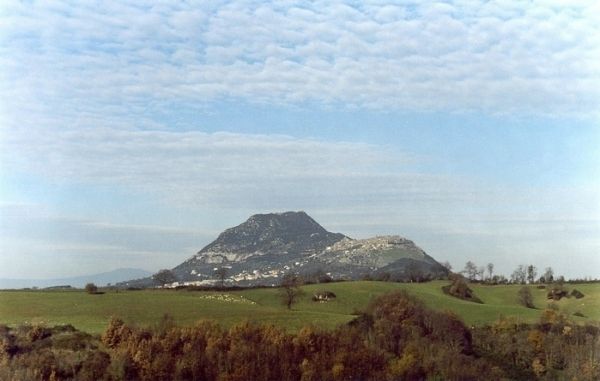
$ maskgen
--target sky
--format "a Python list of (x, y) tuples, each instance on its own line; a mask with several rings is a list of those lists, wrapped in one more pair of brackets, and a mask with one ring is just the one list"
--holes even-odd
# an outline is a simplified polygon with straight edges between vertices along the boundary
[(103, 272), (127, 266), (152, 271), (177, 266), (215, 238), (222, 231), (258, 213), (304, 210), (328, 230), (359, 238), (393, 233), (412, 239), (429, 254), (459, 270), (470, 260), (481, 266), (494, 262), (496, 271), (508, 275), (521, 263), (550, 268), (567, 277), (600, 277), (600, 4), (595, 0), (499, 1), (458, 0), (454, 1), (193, 1), (171, 2), (5, 1), (0, 3), (0, 278), (56, 278)]

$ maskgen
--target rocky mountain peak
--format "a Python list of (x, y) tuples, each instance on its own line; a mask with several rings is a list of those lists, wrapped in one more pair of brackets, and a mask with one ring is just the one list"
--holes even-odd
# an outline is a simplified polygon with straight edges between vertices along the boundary
[(343, 234), (329, 232), (303, 211), (291, 212), (260, 214), (253, 215), (240, 225), (226, 230), (218, 236), (216, 240), (201, 250), (198, 254), (209, 253), (250, 253), (275, 254), (298, 253), (309, 250), (321, 250), (345, 237)]
[[(216, 239), (193, 256), (172, 269), (179, 281), (175, 284), (199, 285), (216, 284), (217, 280), (215, 272), (222, 269), (227, 273), (228, 284), (247, 285), (275, 285), (285, 273), (294, 272), (307, 276), (318, 274), (325, 274), (335, 279), (360, 279), (365, 276), (386, 274), (392, 279), (404, 280), (411, 279), (417, 273), (424, 277), (435, 277), (447, 274), (447, 270), (410, 240), (399, 236), (380, 236), (364, 239), (352, 239), (342, 234), (329, 232), (303, 211), (292, 212), (255, 214), (239, 225), (223, 231)], [(146, 278), (127, 285), (152, 285), (152, 278)]]
[(295, 211), (288, 211), (290, 212), (262, 214), (254, 214), (245, 222), (235, 228), (244, 229), (282, 231), (292, 229), (294, 229), (299, 232), (312, 233), (324, 233), (327, 231), (307, 214), (303, 211), (293, 212)]

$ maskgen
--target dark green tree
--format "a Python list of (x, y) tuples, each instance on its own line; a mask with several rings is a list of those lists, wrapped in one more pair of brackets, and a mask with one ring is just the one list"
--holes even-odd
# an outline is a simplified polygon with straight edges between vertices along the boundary
[(153, 279), (155, 283), (161, 286), (164, 286), (165, 284), (169, 284), (174, 282), (178, 280), (174, 273), (170, 270), (166, 269), (162, 269), (152, 276)]

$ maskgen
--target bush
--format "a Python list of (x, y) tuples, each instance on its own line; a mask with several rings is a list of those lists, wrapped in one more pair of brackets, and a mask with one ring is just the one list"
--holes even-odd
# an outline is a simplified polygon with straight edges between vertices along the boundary
[(104, 376), (106, 369), (110, 364), (110, 357), (107, 353), (100, 351), (94, 351), (89, 353), (85, 359), (82, 364), (81, 369), (78, 375), (78, 379), (84, 381), (95, 381), (100, 380)]
[(573, 289), (570, 295), (576, 298), (576, 299), (580, 299), (584, 297), (585, 295), (583, 293), (576, 289)]
[(35, 325), (30, 328), (30, 329), (27, 335), (30, 341), (33, 342), (40, 340), (41, 340), (50, 336), (51, 336), (51, 331), (49, 328), (39, 325)]
[(582, 312), (578, 311), (577, 311), (572, 315), (580, 317), (585, 317), (585, 316)]
[(315, 292), (315, 293), (312, 298), (313, 301), (328, 301), (333, 299), (336, 298), (336, 294), (330, 291), (318, 291), (320, 292)]
[(518, 293), (518, 300), (520, 304), (528, 308), (535, 308), (534, 304), (533, 303), (533, 298), (531, 292), (529, 288), (525, 286), (524, 286), (522, 287), (521, 287)]
[(52, 344), (53, 348), (58, 349), (74, 351), (80, 351), (86, 349), (91, 346), (90, 343), (92, 336), (84, 332), (76, 331), (74, 332), (64, 333), (53, 337)]
[(452, 284), (442, 287), (443, 292), (447, 294), (464, 300), (471, 301), (477, 303), (483, 303), (473, 292), (468, 286), (464, 278), (459, 275), (457, 275), (452, 278)]
[(85, 289), (88, 294), (96, 294), (98, 291), (98, 287), (93, 283), (88, 283), (85, 285)]
[(557, 301), (564, 297), (568, 297), (568, 293), (561, 285), (557, 285), (548, 291), (547, 296), (548, 299), (556, 300)]

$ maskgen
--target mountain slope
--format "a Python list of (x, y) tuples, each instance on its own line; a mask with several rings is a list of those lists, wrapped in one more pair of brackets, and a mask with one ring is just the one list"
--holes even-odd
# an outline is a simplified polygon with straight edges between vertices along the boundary
[(220, 234), (217, 239), (205, 247), (192, 257), (173, 269), (180, 283), (195, 284), (214, 284), (217, 280), (216, 269), (225, 269), (228, 283), (242, 285), (274, 285), (279, 283), (279, 278), (286, 273), (292, 271), (302, 274), (327, 273), (334, 279), (359, 279), (365, 276), (379, 276), (384, 273), (392, 279), (407, 280), (416, 277), (436, 277), (448, 273), (441, 265), (410, 240), (397, 236), (381, 236), (360, 240), (352, 239), (342, 234), (329, 232), (303, 211), (252, 215), (247, 221)]
[(323, 252), (327, 247), (347, 237), (342, 234), (328, 232), (303, 211), (293, 212), (262, 214), (253, 215), (247, 221), (220, 234), (217, 239), (202, 249), (193, 257), (173, 269), (177, 277), (182, 281), (208, 281), (214, 278), (214, 271), (221, 267), (227, 268), (232, 281), (242, 284), (256, 284), (261, 278), (276, 278), (282, 273), (291, 269), (304, 258)]
[(198, 252), (197, 259), (204, 263), (223, 263), (243, 260), (253, 256), (258, 256), (271, 254), (278, 255), (293, 255), (301, 253), (314, 253), (322, 251), (326, 247), (344, 238), (342, 234), (328, 232), (304, 212), (287, 212), (275, 214), (259, 214), (251, 216), (247, 221), (235, 227), (228, 229), (219, 235), (217, 239)]

